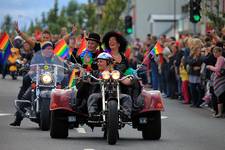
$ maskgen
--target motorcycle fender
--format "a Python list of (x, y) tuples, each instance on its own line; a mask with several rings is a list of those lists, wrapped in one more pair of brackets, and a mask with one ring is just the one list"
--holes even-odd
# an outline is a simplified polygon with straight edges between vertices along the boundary
[(53, 110), (65, 110), (73, 112), (75, 111), (72, 109), (71, 100), (72, 99), (74, 94), (72, 93), (75, 92), (71, 89), (54, 89), (53, 91), (52, 89), (51, 96), (50, 108), (51, 112)]
[(140, 113), (151, 111), (163, 111), (164, 109), (164, 105), (163, 100), (161, 94), (161, 92), (157, 90), (143, 90), (141, 94), (144, 98), (143, 101), (144, 99), (143, 105), (144, 103), (142, 110), (141, 108)]
[(46, 91), (48, 90), (43, 90), (45, 91), (40, 91), (40, 97), (43, 98), (50, 98), (51, 96), (51, 90)]

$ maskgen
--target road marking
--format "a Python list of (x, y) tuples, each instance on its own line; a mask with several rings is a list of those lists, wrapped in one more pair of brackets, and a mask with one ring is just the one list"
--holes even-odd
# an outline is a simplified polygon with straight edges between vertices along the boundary
[(0, 116), (10, 116), (14, 114), (6, 113), (0, 113)]
[(76, 128), (77, 132), (80, 133), (85, 134), (86, 132), (84, 128)]
[(161, 119), (167, 119), (169, 117), (167, 116), (161, 116)]
[(94, 150), (96, 149), (85, 148), (87, 149), (83, 149), (86, 150)]

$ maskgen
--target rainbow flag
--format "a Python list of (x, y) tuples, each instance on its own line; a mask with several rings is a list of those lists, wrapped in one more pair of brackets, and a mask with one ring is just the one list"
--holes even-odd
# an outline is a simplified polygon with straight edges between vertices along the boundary
[(81, 41), (81, 43), (79, 48), (77, 52), (77, 56), (80, 56), (83, 51), (86, 50), (86, 39), (84, 37)]
[(75, 86), (76, 82), (75, 77), (76, 79), (77, 73), (78, 72), (80, 71), (77, 69), (73, 69), (73, 70), (70, 76), (69, 83), (69, 87), (71, 88)]
[(128, 46), (124, 53), (125, 57), (129, 60), (130, 58), (131, 50), (131, 46), (129, 44)]
[(152, 56), (160, 54), (163, 52), (163, 48), (158, 41), (150, 52), (150, 54), (154, 55)]
[(0, 54), (1, 58), (0, 56), (0, 62), (1, 64), (5, 64), (6, 63), (8, 58), (11, 53), (11, 49), (12, 45), (10, 41), (9, 36), (5, 31), (4, 33), (0, 39), (0, 50), (1, 56)]
[(63, 59), (67, 58), (68, 56), (69, 58), (69, 48), (67, 44), (64, 39), (60, 40), (56, 45), (54, 50), (54, 54), (55, 54)]

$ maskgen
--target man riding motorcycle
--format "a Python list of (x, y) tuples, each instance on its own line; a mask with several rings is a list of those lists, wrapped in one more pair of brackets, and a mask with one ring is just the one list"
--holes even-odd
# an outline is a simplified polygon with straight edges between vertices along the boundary
[[(25, 99), (30, 99), (28, 98), (26, 97), (28, 96), (29, 98), (29, 92), (25, 92), (28, 91), (31, 86), (31, 79), (29, 73), (24, 76), (22, 85), (17, 98), (20, 100)], [(22, 121), (24, 117), (20, 111), (18, 110), (17, 110), (15, 114), (16, 118), (15, 118), (14, 122), (11, 123), (10, 126), (20, 126), (21, 122)], [(41, 48), (43, 49), (41, 50), (51, 50), (51, 51), (53, 50), (53, 46), (51, 42), (48, 41), (44, 43)], [(20, 110), (23, 110), (21, 111), (25, 112), (24, 107), (25, 107), (24, 105), (20, 105)], [(48, 53), (43, 53), (43, 55), (48, 55)], [(45, 56), (48, 57), (50, 56)]]
[[(95, 116), (97, 113), (98, 115), (98, 101), (102, 96), (100, 92), (100, 86), (97, 85), (93, 87), (92, 91), (93, 93), (89, 96), (87, 104), (88, 106), (88, 110), (89, 116), (93, 119), (97, 118)], [(97, 77), (101, 76), (101, 73), (104, 71), (111, 71), (112, 69), (112, 60), (113, 60), (112, 56), (108, 53), (102, 52), (104, 53), (99, 54), (97, 58), (97, 60), (98, 70), (92, 72), (93, 75)], [(126, 94), (120, 94), (120, 98), (121, 104), (124, 110), (124, 114), (127, 116), (123, 118), (126, 119), (124, 118), (128, 119), (131, 118), (132, 104), (132, 100), (130, 96)], [(122, 81), (121, 82), (125, 85), (129, 85), (131, 84), (131, 80), (128, 78)]]

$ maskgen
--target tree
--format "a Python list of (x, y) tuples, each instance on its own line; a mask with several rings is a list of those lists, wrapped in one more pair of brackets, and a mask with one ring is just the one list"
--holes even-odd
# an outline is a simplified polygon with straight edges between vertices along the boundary
[(41, 15), (42, 17), (41, 21), (42, 23), (42, 27), (45, 28), (46, 28), (47, 24), (47, 21), (46, 16), (44, 12), (43, 11)]
[(28, 32), (31, 36), (32, 32), (33, 34), (35, 29), (34, 23), (35, 22), (31, 21), (28, 31)]
[(63, 26), (67, 27), (68, 25), (68, 17), (66, 15), (66, 7), (63, 7), (58, 18), (57, 23), (60, 27), (64, 27)]
[(113, 30), (124, 31), (124, 20), (125, 19), (121, 18), (122, 11), (123, 13), (126, 7), (127, 1), (128, 0), (108, 0), (106, 3), (106, 4), (103, 11), (103, 15), (102, 19), (100, 23), (100, 32), (103, 33), (107, 32), (108, 31)]
[(6, 15), (4, 18), (4, 20), (1, 26), (1, 30), (7, 32), (7, 33), (11, 33), (12, 31), (12, 19), (10, 15)]
[(47, 21), (47, 25), (49, 29), (52, 33), (59, 33), (60, 29), (60, 27), (57, 23), (58, 17), (58, 0), (55, 0), (54, 8), (50, 9), (50, 11), (48, 13)]
[(215, 9), (213, 9), (217, 11), (212, 11), (211, 5), (206, 2), (208, 1), (204, 1), (205, 3), (204, 2), (205, 7), (205, 11), (204, 12), (206, 16), (207, 16), (215, 30), (216, 30), (217, 34), (225, 25), (225, 21), (224, 16), (225, 18), (225, 13), (219, 11), (220, 1), (218, 0), (216, 0), (216, 2), (214, 6)]
[(85, 28), (89, 31), (91, 32), (95, 31), (98, 25), (98, 23), (96, 17), (96, 5), (92, 4), (88, 4), (88, 5), (85, 4), (81, 6), (84, 8), (80, 9), (84, 11), (84, 18), (82, 18), (82, 16), (81, 15), (79, 19), (84, 19), (82, 20), (86, 21), (82, 23), (85, 24)]
[(78, 24), (78, 19), (77, 15), (78, 17), (79, 8), (79, 4), (75, 1), (73, 1), (71, 0), (68, 5), (67, 9), (66, 10), (66, 14), (68, 18), (68, 22), (73, 23), (71, 24), (75, 23)]

